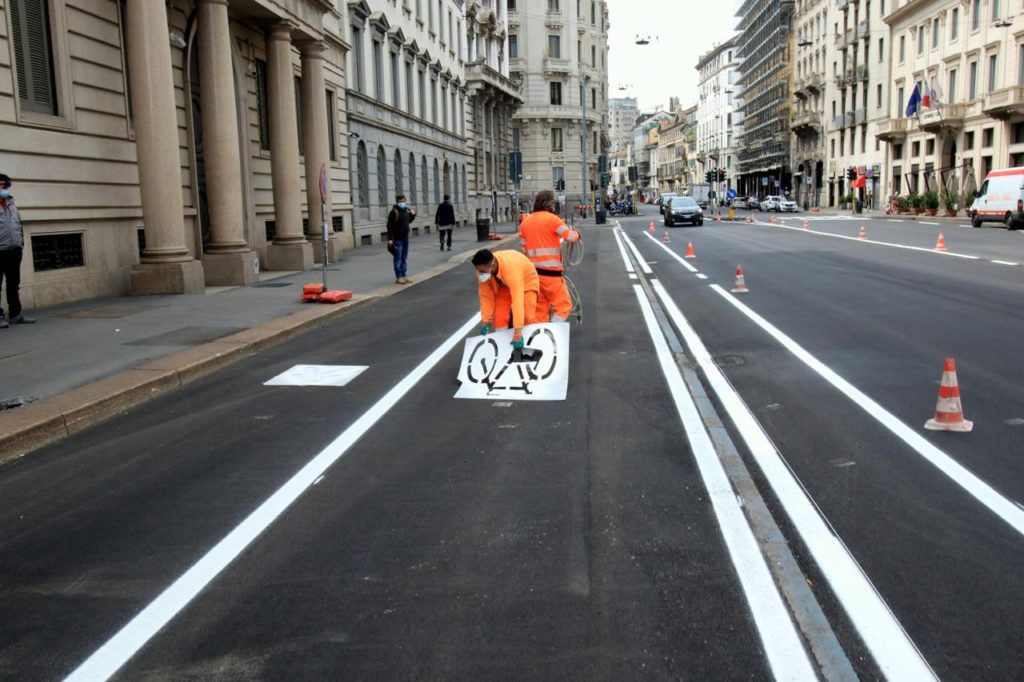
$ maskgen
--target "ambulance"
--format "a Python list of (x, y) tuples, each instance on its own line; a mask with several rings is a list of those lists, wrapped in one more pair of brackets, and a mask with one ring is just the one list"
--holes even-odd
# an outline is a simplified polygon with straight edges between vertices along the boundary
[(993, 171), (988, 174), (968, 212), (972, 225), (976, 228), (981, 227), (983, 222), (999, 222), (1004, 224), (1008, 230), (1015, 230), (1024, 225), (1024, 166)]

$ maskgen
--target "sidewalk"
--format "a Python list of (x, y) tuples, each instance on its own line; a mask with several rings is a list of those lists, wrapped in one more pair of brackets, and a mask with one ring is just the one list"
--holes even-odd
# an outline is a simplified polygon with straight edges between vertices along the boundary
[[(378, 297), (388, 296), (460, 265), (476, 250), (509, 242), (477, 242), (475, 225), (454, 230), (452, 251), (439, 251), (437, 232), (410, 238), (409, 285), (395, 284), (391, 257), (382, 244), (347, 250), (341, 262), (327, 266), (328, 288), (353, 291), (353, 300), (339, 305), (299, 303), (302, 284), (321, 281), (321, 269), (291, 273), (261, 273), (261, 282), (251, 287), (209, 287), (206, 294), (94, 299), (47, 309), (27, 311), (39, 321), (34, 325), (0, 330), (0, 404), (30, 401), (24, 406), (0, 411), (0, 463), (211, 372), (223, 366), (320, 325)], [(491, 228), (506, 238), (516, 230), (510, 222)]]
[[(926, 215), (898, 214), (887, 215), (883, 210), (869, 211), (859, 214), (854, 214), (848, 210), (844, 211), (828, 208), (815, 213), (801, 210), (796, 215), (804, 216), (847, 217), (852, 219), (871, 220), (889, 220), (909, 222), (928, 222), (969, 225), (971, 220), (964, 214), (951, 218), (942, 215), (930, 216)], [(993, 226), (995, 223), (985, 223), (985, 226)]]

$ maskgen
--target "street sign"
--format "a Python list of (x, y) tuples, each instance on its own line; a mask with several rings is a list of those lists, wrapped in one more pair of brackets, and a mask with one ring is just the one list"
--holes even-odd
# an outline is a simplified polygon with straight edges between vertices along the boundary
[(737, 196), (736, 191), (735, 189), (731, 188), (729, 188), (726, 193), (726, 196), (728, 200), (733, 200)]
[(768, 184), (768, 178), (762, 177), (761, 180), (761, 185), (763, 186), (767, 186)]

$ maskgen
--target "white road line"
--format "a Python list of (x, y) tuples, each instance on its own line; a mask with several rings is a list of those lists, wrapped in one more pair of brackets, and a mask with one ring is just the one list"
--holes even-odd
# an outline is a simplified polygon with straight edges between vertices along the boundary
[[(625, 244), (627, 245), (634, 255), (641, 269), (644, 274), (653, 274), (653, 272), (646, 260), (641, 255), (639, 251), (632, 241), (624, 231), (622, 231), (621, 236)], [(649, 233), (644, 232), (649, 235)]]
[(754, 224), (782, 229), (797, 231), (806, 234), (812, 234), (857, 242), (859, 243), (881, 245), (899, 249), (910, 250), (939, 255), (972, 260), (979, 260), (978, 256), (956, 253), (948, 251), (936, 251), (932, 248), (918, 247), (866, 239), (859, 239), (859, 237), (841, 235), (815, 230), (804, 230), (799, 227), (786, 226), (763, 222), (758, 222)]
[(707, 280), (708, 278), (707, 276), (701, 273), (697, 273), (696, 276), (699, 279), (703, 280)]
[(653, 238), (649, 234), (645, 233), (655, 244), (665, 250), (670, 255), (680, 264), (692, 273), (697, 273), (698, 269), (693, 266), (681, 256), (678, 255), (662, 243)]
[(1020, 263), (1007, 261), (1000, 260), (992, 260), (991, 262), (995, 264), (1005, 265), (1012, 266), (1016, 266)]
[(888, 221), (893, 222), (901, 223), (905, 221), (901, 219), (891, 219)]
[(896, 680), (934, 679), (934, 673), (851, 554), (818, 511), (817, 507), (793, 473), (744, 401), (729, 382), (694, 329), (660, 282), (654, 281), (653, 287), (670, 318), (680, 332), (693, 358), (703, 370), (708, 382), (744, 440), (793, 524), (810, 551), (886, 678)]
[(699, 412), (685, 385), (683, 378), (659, 326), (652, 307), (638, 283), (634, 288), (661, 367), (706, 488), (731, 560), (737, 573), (774, 677), (778, 680), (817, 680), (815, 672), (745, 516), (711, 441)]
[(331, 466), (336, 462), (454, 348), (461, 343), (469, 332), (479, 324), (479, 315), (474, 315), (416, 367), (248, 516), (67, 677), (68, 681), (105, 680), (111, 677), (179, 613), (310, 487)]
[(924, 225), (937, 226), (941, 225), (941, 223), (935, 222), (931, 222), (921, 221), (920, 225), (921, 224)]
[(634, 273), (629, 273), (629, 278), (632, 280), (637, 280), (639, 279), (637, 275)]
[(631, 278), (636, 278), (635, 270), (633, 265), (627, 254), (621, 238), (621, 228), (616, 227), (613, 231), (614, 237), (627, 271)]
[(775, 339), (794, 355), (850, 399), (973, 497), (1007, 523), (1017, 532), (1024, 536), (1024, 511), (943, 451), (934, 445), (879, 404), (840, 376), (784, 333), (718, 285), (711, 285), (712, 289)]

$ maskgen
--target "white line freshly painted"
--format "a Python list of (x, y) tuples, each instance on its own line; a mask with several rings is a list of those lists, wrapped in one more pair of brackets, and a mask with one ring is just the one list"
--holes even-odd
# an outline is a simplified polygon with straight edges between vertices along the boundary
[(707, 275), (705, 275), (701, 273), (697, 273), (696, 276), (699, 279), (703, 280), (707, 280), (708, 279)]
[(992, 260), (991, 262), (995, 264), (1005, 265), (1010, 266), (1017, 266), (1020, 264), (1016, 262), (1005, 261), (1001, 260)]
[[(624, 242), (635, 256), (636, 260), (644, 274), (653, 274), (653, 272), (649, 265), (627, 234), (622, 230), (621, 235)], [(644, 232), (649, 235), (649, 233)]]
[(663, 249), (681, 265), (692, 273), (697, 273), (698, 269), (693, 266), (681, 256), (680, 256), (663, 244), (647, 234), (647, 237), (651, 239), (655, 244)]
[(1022, 535), (1024, 535), (1024, 511), (946, 453), (938, 448), (875, 401), (844, 379), (798, 344), (791, 338), (718, 285), (711, 285), (712, 289), (775, 339), (794, 355), (826, 380), (959, 486)]
[(336, 462), (454, 348), (479, 324), (479, 315), (474, 315), (325, 448), (313, 458), (267, 499), (68, 676), (68, 681), (105, 680), (111, 677), (179, 613)]
[(937, 226), (941, 225), (941, 223), (935, 222), (931, 222), (921, 221), (921, 223), (920, 224), (933, 226)]
[(637, 275), (634, 273), (629, 273), (629, 278), (632, 280), (637, 280), (639, 279)]
[(817, 680), (816, 674), (758, 545), (704, 425), (703, 421), (658, 324), (652, 306), (638, 283), (634, 288), (663, 373), (708, 494), (730, 557), (737, 573), (774, 677), (778, 680)]
[(703, 370), (708, 382), (744, 440), (793, 524), (807, 546), (885, 676), (894, 680), (912, 680), (935, 679), (934, 673), (851, 554), (818, 511), (817, 507), (753, 414), (717, 365), (701, 339), (660, 282), (654, 282), (653, 287), (671, 320), (679, 330), (693, 358)]
[(805, 234), (813, 234), (828, 237), (847, 240), (865, 244), (870, 244), (886, 246), (888, 247), (921, 252), (970, 260), (979, 260), (978, 256), (956, 253), (948, 251), (936, 251), (932, 248), (918, 247), (879, 241), (868, 239), (860, 239), (859, 237), (835, 234), (816, 230), (805, 230), (801, 228), (763, 222), (757, 222), (758, 225), (796, 231)]
[(637, 278), (634, 267), (630, 259), (622, 242), (621, 228), (614, 228), (613, 233), (614, 237), (627, 271), (631, 278)]

